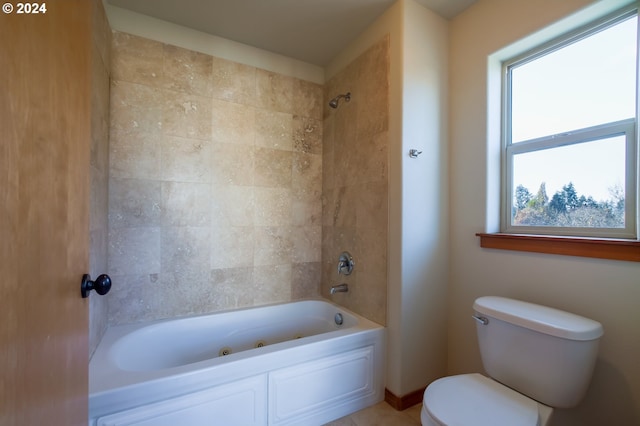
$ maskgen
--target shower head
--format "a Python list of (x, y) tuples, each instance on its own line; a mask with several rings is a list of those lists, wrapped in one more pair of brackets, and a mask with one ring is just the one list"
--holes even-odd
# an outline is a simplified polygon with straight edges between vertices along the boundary
[(329, 101), (329, 106), (335, 109), (337, 108), (340, 98), (344, 98), (346, 100), (345, 101), (349, 102), (351, 97), (351, 93), (347, 92), (346, 94), (341, 94)]

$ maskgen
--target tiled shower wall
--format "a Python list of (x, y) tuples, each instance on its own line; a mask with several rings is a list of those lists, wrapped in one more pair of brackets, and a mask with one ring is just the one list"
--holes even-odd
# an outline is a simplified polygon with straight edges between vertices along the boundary
[(112, 35), (112, 64), (109, 181), (109, 271), (114, 283), (108, 298), (110, 324), (117, 324), (199, 313), (319, 296), (320, 288), (322, 213), (322, 86), (117, 31)]
[[(109, 84), (111, 32), (101, 0), (92, 0), (92, 55), (91, 120), (90, 177), (91, 181), (90, 192), (90, 231), (89, 272), (93, 278), (107, 271), (108, 209), (109, 105)], [(99, 342), (107, 326), (107, 300), (93, 292), (88, 301), (89, 305), (89, 353), (92, 354)]]
[[(325, 84), (325, 101), (339, 94), (351, 92), (351, 102), (341, 100), (337, 110), (324, 106), (323, 161), (323, 194), (322, 295), (360, 314), (381, 324), (386, 324), (387, 277), (388, 202), (389, 98), (389, 37), (387, 36), (371, 47)], [(345, 250), (351, 253), (355, 261), (354, 273), (346, 277), (337, 273), (338, 256)], [(349, 284), (349, 292), (329, 295), (330, 286), (343, 282)]]

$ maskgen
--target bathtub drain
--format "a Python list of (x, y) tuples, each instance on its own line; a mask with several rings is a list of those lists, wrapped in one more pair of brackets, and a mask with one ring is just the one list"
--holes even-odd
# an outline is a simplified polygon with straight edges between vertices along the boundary
[(254, 346), (255, 348), (259, 348), (267, 345), (266, 341), (262, 340), (260, 340), (256, 342)]
[(232, 349), (229, 347), (223, 347), (219, 352), (219, 356), (224, 356), (229, 355), (232, 353)]

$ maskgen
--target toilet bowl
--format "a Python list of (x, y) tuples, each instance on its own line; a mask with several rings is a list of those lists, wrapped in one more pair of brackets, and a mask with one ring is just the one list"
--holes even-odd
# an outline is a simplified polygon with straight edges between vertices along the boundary
[(599, 340), (603, 333), (601, 324), (590, 319), (548, 307), (501, 297), (481, 297), (476, 300), (473, 306), (482, 363), (489, 377), (476, 373), (445, 377), (433, 382), (425, 389), (421, 417), (422, 426), (547, 426), (554, 407), (563, 408), (575, 407), (582, 400), (590, 382), (597, 356)]
[(425, 392), (421, 414), (421, 421), (423, 426), (472, 425), (477, 426), (543, 426), (547, 425), (553, 409), (527, 397), (481, 374), (474, 373), (447, 377), (434, 381)]

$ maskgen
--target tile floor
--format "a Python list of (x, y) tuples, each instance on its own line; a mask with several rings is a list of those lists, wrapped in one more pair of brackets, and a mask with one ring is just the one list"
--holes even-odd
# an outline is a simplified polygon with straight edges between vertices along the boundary
[(375, 405), (329, 423), (323, 426), (420, 426), (420, 412), (423, 404), (415, 405), (403, 411), (397, 411), (384, 401)]

